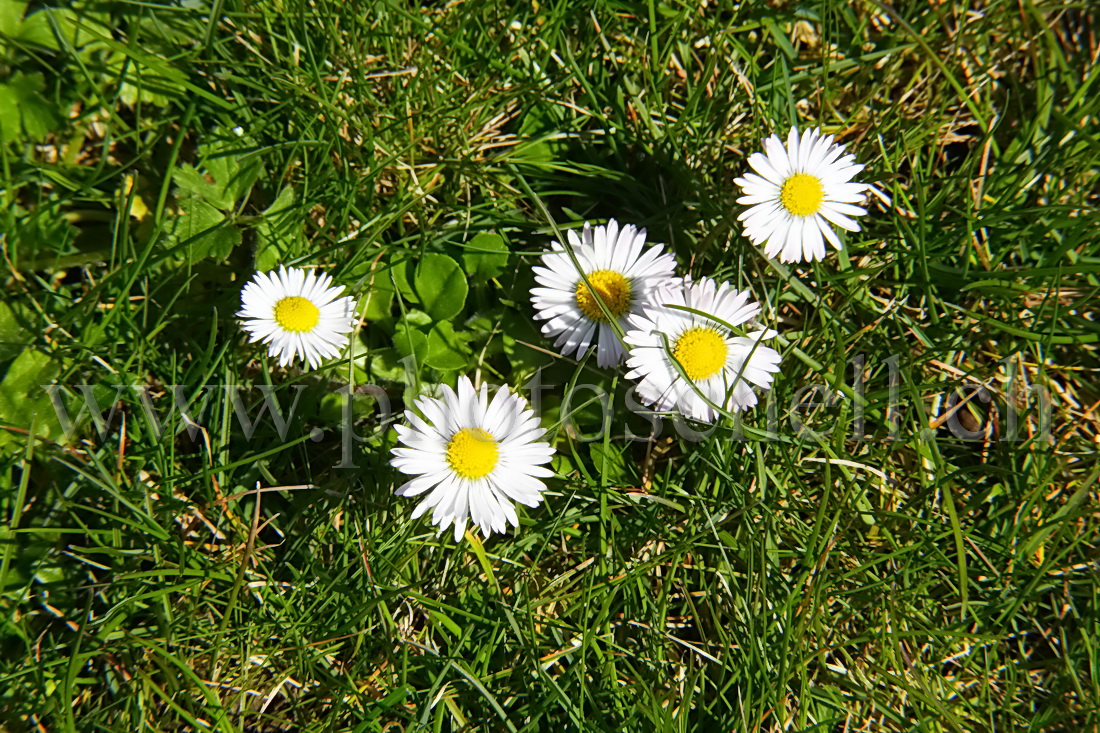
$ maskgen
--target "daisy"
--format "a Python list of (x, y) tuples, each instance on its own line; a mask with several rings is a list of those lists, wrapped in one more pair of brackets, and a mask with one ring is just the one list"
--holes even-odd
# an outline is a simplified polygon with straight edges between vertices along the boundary
[(604, 303), (610, 315), (625, 331), (628, 315), (641, 313), (656, 292), (669, 287), (678, 287), (680, 280), (673, 277), (675, 259), (671, 253), (663, 254), (661, 244), (644, 249), (646, 231), (611, 220), (606, 226), (592, 227), (586, 222), (580, 236), (572, 229), (566, 234), (588, 283), (587, 285), (562, 245), (555, 241), (551, 243), (551, 251), (542, 256), (543, 267), (534, 267), (535, 279), (540, 286), (530, 290), (537, 319), (546, 321), (541, 328), (547, 338), (557, 337), (554, 345), (564, 356), (575, 352), (579, 358), (595, 342), (597, 350), (597, 361), (600, 367), (614, 366), (622, 360), (625, 352), (605, 312), (601, 309), (597, 298)]
[(241, 292), (242, 309), (236, 314), (252, 342), (268, 343), (270, 356), (279, 356), (279, 366), (288, 366), (298, 355), (316, 369), (324, 358), (337, 356), (348, 341), (347, 335), (354, 327), (356, 320), (356, 303), (353, 297), (340, 297), (344, 291), (344, 286), (333, 287), (330, 275), (300, 269), (280, 267), (278, 272), (257, 273)]
[[(707, 422), (714, 422), (719, 414), (706, 400), (733, 412), (754, 406), (758, 401), (752, 385), (768, 388), (779, 369), (780, 354), (759, 342), (778, 335), (771, 329), (750, 330), (745, 336), (735, 336), (725, 324), (736, 327), (755, 317), (762, 310), (747, 291), (738, 291), (725, 284), (717, 285), (713, 280), (705, 278), (695, 283), (687, 282), (682, 290), (668, 293), (661, 304), (650, 307), (641, 315), (631, 317), (625, 341), (631, 347), (627, 377), (639, 380), (637, 391), (642, 401), (663, 412), (676, 408), (685, 416)], [(666, 306), (684, 306), (708, 315), (676, 310)], [(688, 381), (679, 373), (673, 360), (677, 361)]]
[(414, 404), (424, 418), (409, 410), (404, 413), (411, 426), (394, 426), (404, 447), (394, 447), (391, 464), (400, 471), (416, 477), (398, 488), (395, 493), (400, 496), (426, 495), (413, 512), (413, 520), (433, 509), (432, 522), (441, 532), (453, 523), (455, 542), (462, 537), (468, 517), (487, 538), (492, 532), (505, 532), (508, 523), (515, 527), (519, 523), (513, 500), (533, 508), (540, 503), (545, 486), (540, 479), (552, 476), (552, 471), (540, 465), (550, 461), (554, 452), (549, 444), (538, 440), (544, 433), (535, 414), (520, 397), (501, 388), (489, 403), (486, 384), (477, 392), (468, 378), (462, 377), (457, 382), (457, 392), (444, 385), (442, 399), (423, 397)]
[(755, 245), (765, 241), (765, 255), (787, 263), (823, 259), (826, 253), (825, 240), (838, 250), (843, 247), (831, 224), (850, 231), (860, 231), (860, 226), (852, 217), (866, 215), (866, 210), (853, 204), (861, 202), (869, 185), (850, 181), (864, 166), (856, 163), (853, 155), (844, 153), (844, 146), (833, 144), (833, 135), (822, 137), (818, 129), (804, 131), (800, 139), (796, 127), (789, 131), (786, 149), (775, 134), (764, 141), (766, 154), (757, 152), (748, 157), (748, 163), (756, 172), (734, 179), (744, 193), (736, 202), (750, 206), (737, 217), (744, 223), (744, 233)]

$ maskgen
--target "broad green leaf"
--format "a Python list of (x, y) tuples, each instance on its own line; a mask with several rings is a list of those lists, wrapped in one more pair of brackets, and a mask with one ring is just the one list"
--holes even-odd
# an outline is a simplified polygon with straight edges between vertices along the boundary
[(466, 243), (462, 256), (464, 268), (471, 278), (483, 281), (497, 277), (502, 273), (507, 265), (509, 254), (508, 249), (500, 235), (489, 233), (481, 233)]
[(267, 271), (298, 253), (304, 246), (303, 224), (296, 205), (296, 198), (293, 188), (287, 186), (279, 194), (275, 201), (265, 210), (255, 228), (257, 241), (256, 245), (255, 266), (258, 271)]
[(355, 393), (351, 397), (350, 408), (348, 402), (349, 397), (345, 390), (340, 392), (329, 392), (321, 397), (317, 409), (316, 420), (322, 425), (338, 425), (348, 414), (353, 421), (370, 416), (377, 412), (377, 399), (370, 394)]
[(23, 18), (28, 2), (25, 0), (0, 0), (0, 33), (12, 37), (18, 36), (20, 28), (23, 22)]
[(98, 26), (102, 29), (109, 20), (108, 15), (83, 8), (79, 17), (71, 10), (66, 8), (46, 7), (36, 10), (26, 17), (19, 31), (19, 38), (24, 41), (38, 44), (56, 50), (64, 50), (68, 47), (78, 51), (93, 41), (93, 36), (85, 29)]
[(86, 11), (79, 22), (72, 10), (61, 8), (39, 8), (24, 16), (28, 3), (23, 0), (0, 0), (0, 34), (15, 38), (26, 44), (34, 44), (57, 50), (62, 47), (58, 42), (58, 34), (76, 49), (91, 40), (89, 35), (80, 33), (80, 22), (88, 23), (92, 17), (100, 14)]
[(28, 74), (17, 72), (8, 77), (0, 87), (0, 127), (4, 140), (10, 142), (27, 138), (33, 141), (40, 140), (60, 126), (62, 118), (54, 105), (46, 99), (44, 78), (40, 73)]
[(118, 97), (126, 105), (135, 106), (139, 103), (159, 107), (167, 106), (174, 100), (182, 98), (186, 93), (186, 85), (175, 76), (182, 72), (165, 60), (152, 58), (128, 47), (114, 47), (113, 43), (101, 39), (97, 46), (105, 43), (112, 49), (106, 57), (106, 76), (118, 82)]
[(434, 323), (432, 317), (428, 314), (422, 311), (415, 309), (409, 309), (404, 313), (403, 322), (425, 329), (430, 329)]
[(573, 462), (572, 458), (563, 451), (559, 451), (554, 456), (549, 467), (556, 473), (566, 476), (577, 473), (577, 467)]
[(410, 260), (403, 260), (394, 264), (389, 270), (383, 271), (383, 276), (388, 277), (392, 286), (396, 287), (396, 291), (407, 301), (416, 304), (420, 304), (420, 299), (413, 288), (412, 281), (412, 275), (414, 268), (410, 266)]
[(19, 269), (50, 267), (55, 258), (74, 252), (77, 234), (87, 234), (94, 230), (95, 224), (86, 224), (81, 230), (74, 227), (60, 212), (61, 206), (55, 201), (42, 201), (37, 208), (27, 210), (17, 205), (13, 208), (16, 214), (15, 230), (9, 232), (8, 255)]
[[(173, 181), (181, 190), (200, 196), (213, 206), (225, 212), (233, 211), (241, 201), (247, 197), (262, 171), (262, 163), (257, 156), (247, 156), (243, 139), (231, 138), (229, 132), (219, 129), (214, 132), (210, 141), (203, 145), (199, 167), (187, 164), (179, 165), (173, 173)], [(282, 199), (288, 189), (284, 189), (279, 198), (268, 211), (278, 207), (281, 211), (293, 205), (293, 191), (289, 203)]]
[[(54, 50), (58, 49), (58, 43), (51, 24), (49, 12), (39, 11), (26, 17), (17, 30), (12, 35), (24, 43), (40, 45)], [(0, 0), (0, 8), (6, 3)], [(0, 18), (5, 14), (0, 10)]]
[(181, 193), (200, 197), (222, 210), (227, 210), (232, 207), (232, 202), (226, 202), (219, 186), (213, 180), (209, 180), (193, 166), (186, 164), (178, 166), (173, 172), (172, 178)]
[(370, 374), (374, 379), (384, 382), (392, 382), (405, 383), (407, 378), (405, 363), (401, 360), (405, 357), (395, 348), (373, 349), (369, 356), (369, 366)]
[(445, 254), (429, 253), (422, 256), (416, 270), (414, 281), (414, 287), (421, 300), (425, 311), (437, 320), (448, 320), (459, 314), (463, 309), (468, 291), (468, 285), (465, 275), (457, 262)]
[(32, 415), (37, 414), (36, 427), (38, 434), (48, 437), (58, 437), (61, 429), (46, 387), (61, 373), (58, 365), (44, 352), (29, 348), (23, 351), (10, 365), (0, 385), (0, 423), (23, 429), (29, 428)]
[(178, 202), (181, 213), (172, 221), (169, 240), (174, 245), (183, 245), (183, 256), (193, 263), (207, 257), (226, 258), (241, 241), (241, 232), (236, 226), (229, 222), (221, 212), (206, 202), (202, 197), (195, 195), (182, 197)]
[(535, 104), (526, 111), (521, 121), (518, 136), (520, 142), (512, 153), (515, 158), (535, 162), (547, 163), (562, 159), (568, 148), (568, 136), (561, 132), (564, 121), (562, 113), (555, 104)]
[(402, 356), (413, 356), (419, 364), (424, 364), (428, 353), (428, 338), (424, 333), (411, 324), (403, 322), (398, 324), (393, 338), (395, 347)]
[(258, 242), (256, 253), (254, 259), (254, 266), (257, 272), (266, 272), (273, 269), (286, 259), (284, 252), (282, 252), (277, 243), (269, 243), (261, 248)]
[(454, 370), (461, 369), (467, 365), (470, 353), (462, 334), (456, 334), (451, 323), (447, 321), (441, 321), (428, 333), (428, 353), (426, 362), (429, 366), (443, 370)]
[(20, 315), (5, 301), (0, 300), (0, 362), (4, 362), (17, 356), (33, 339), (33, 333), (22, 325)]
[(230, 141), (220, 141), (207, 149), (204, 164), (219, 187), (223, 200), (228, 201), (227, 209), (235, 206), (247, 197), (263, 169), (258, 156), (246, 156), (243, 147)]
[(379, 271), (375, 273), (373, 283), (369, 287), (369, 291), (363, 294), (360, 300), (363, 318), (372, 321), (384, 320), (391, 317), (394, 295), (393, 285), (386, 272)]

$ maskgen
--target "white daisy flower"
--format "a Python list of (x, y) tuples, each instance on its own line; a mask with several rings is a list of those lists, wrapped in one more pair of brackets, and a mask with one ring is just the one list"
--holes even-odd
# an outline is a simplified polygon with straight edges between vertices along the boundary
[(866, 215), (866, 210), (853, 204), (863, 201), (869, 185), (850, 181), (864, 166), (856, 163), (853, 155), (844, 153), (844, 146), (833, 144), (833, 135), (822, 137), (818, 129), (804, 131), (800, 140), (796, 127), (789, 131), (786, 149), (775, 134), (764, 141), (766, 154), (757, 152), (748, 157), (748, 163), (756, 172), (734, 179), (744, 193), (736, 202), (750, 206), (737, 217), (743, 222), (745, 235), (756, 245), (766, 241), (765, 254), (786, 263), (823, 259), (826, 253), (825, 240), (838, 250), (843, 247), (831, 225), (858, 232), (861, 226), (851, 217)]
[[(772, 329), (758, 329), (736, 337), (723, 323), (736, 327), (758, 315), (761, 309), (747, 291), (737, 291), (725, 283), (719, 285), (705, 278), (697, 282), (686, 282), (682, 291), (672, 291), (663, 299), (663, 304), (649, 307), (643, 315), (632, 316), (625, 340), (631, 349), (627, 364), (628, 378), (640, 380), (637, 389), (640, 399), (660, 411), (678, 410), (685, 416), (707, 422), (715, 422), (719, 413), (698, 394), (704, 394), (709, 401), (730, 411), (737, 411), (754, 406), (758, 401), (752, 385), (768, 388), (779, 369), (780, 355), (773, 349), (760, 343), (777, 335)], [(709, 316), (669, 308), (665, 306), (685, 306)], [(691, 382), (685, 381), (676, 368), (673, 357)]]
[(353, 329), (357, 319), (355, 298), (342, 296), (344, 286), (333, 286), (330, 275), (300, 269), (280, 267), (278, 272), (258, 273), (245, 286), (241, 293), (242, 308), (237, 315), (251, 342), (262, 342), (269, 345), (269, 356), (279, 356), (279, 365), (286, 367), (298, 356), (307, 361), (311, 368), (317, 368), (324, 358), (337, 356), (348, 341), (347, 334)]
[(540, 465), (550, 461), (555, 451), (549, 444), (538, 440), (544, 433), (538, 418), (521, 398), (501, 388), (489, 403), (486, 384), (477, 392), (468, 378), (460, 377), (456, 392), (444, 385), (442, 399), (423, 397), (415, 403), (423, 418), (408, 410), (404, 413), (411, 427), (395, 425), (400, 440), (406, 447), (394, 447), (391, 464), (402, 472), (416, 477), (399, 487), (395, 493), (401, 497), (427, 494), (413, 512), (413, 520), (433, 509), (432, 522), (441, 532), (453, 523), (456, 543), (462, 537), (468, 517), (487, 538), (492, 532), (505, 532), (508, 523), (517, 526), (519, 522), (513, 501), (535, 508), (541, 502), (545, 484), (539, 479), (553, 476), (552, 471)]
[[(611, 220), (606, 226), (592, 227), (586, 222), (580, 236), (573, 230), (568, 231), (567, 236), (585, 276), (611, 314), (625, 330), (627, 316), (641, 312), (656, 293), (665, 288), (678, 287), (681, 280), (673, 277), (676, 262), (672, 253), (662, 254), (662, 245), (655, 245), (644, 250), (646, 231)], [(553, 241), (549, 252), (542, 256), (543, 267), (534, 267), (535, 279), (540, 286), (531, 289), (537, 319), (547, 321), (542, 327), (543, 334), (549, 338), (557, 337), (554, 345), (564, 356), (575, 352), (579, 358), (595, 342), (597, 349), (597, 362), (602, 368), (617, 365), (624, 357), (624, 350), (604, 312), (561, 244)]]

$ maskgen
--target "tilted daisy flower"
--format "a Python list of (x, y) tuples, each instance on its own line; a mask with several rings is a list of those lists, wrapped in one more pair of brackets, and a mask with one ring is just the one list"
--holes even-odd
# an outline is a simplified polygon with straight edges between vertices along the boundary
[(302, 269), (280, 267), (278, 272), (257, 273), (243, 288), (241, 296), (242, 307), (237, 316), (250, 341), (268, 344), (269, 356), (279, 356), (279, 366), (287, 366), (300, 356), (313, 368), (317, 368), (323, 359), (338, 355), (349, 340), (347, 334), (353, 329), (356, 321), (356, 300), (351, 297), (340, 297), (344, 291), (344, 286), (333, 286), (330, 275)]
[(823, 259), (826, 253), (825, 240), (838, 250), (843, 247), (831, 225), (858, 232), (861, 226), (851, 217), (866, 215), (866, 210), (855, 204), (863, 200), (869, 185), (850, 181), (864, 166), (856, 163), (853, 155), (844, 153), (844, 146), (833, 143), (833, 135), (821, 137), (819, 129), (806, 130), (799, 139), (798, 129), (791, 127), (786, 148), (775, 134), (764, 141), (766, 154), (757, 152), (748, 157), (748, 163), (756, 172), (734, 179), (744, 193), (736, 202), (750, 206), (737, 217), (743, 222), (745, 235), (755, 244), (765, 243), (765, 254), (786, 263)]
[[(705, 278), (697, 282), (687, 282), (682, 290), (669, 292), (661, 304), (649, 307), (642, 315), (632, 316), (625, 339), (631, 349), (627, 364), (629, 378), (639, 380), (637, 391), (642, 401), (661, 411), (677, 410), (688, 417), (707, 422), (715, 421), (719, 413), (698, 394), (704, 394), (709, 401), (732, 412), (755, 406), (758, 400), (752, 385), (768, 389), (779, 367), (780, 354), (760, 341), (774, 337), (777, 332), (767, 329), (750, 330), (744, 335), (734, 335), (725, 324), (737, 327), (758, 315), (761, 309), (747, 291), (738, 291), (725, 284), (717, 285), (713, 280)], [(667, 306), (685, 306), (706, 315), (677, 310)], [(690, 382), (679, 373), (673, 360), (677, 361)]]
[(413, 520), (433, 509), (432, 522), (442, 531), (453, 524), (455, 542), (462, 537), (468, 518), (487, 537), (493, 532), (505, 532), (508, 523), (517, 526), (519, 522), (513, 501), (535, 508), (541, 501), (545, 485), (540, 479), (552, 476), (553, 472), (542, 466), (551, 460), (555, 450), (547, 443), (539, 441), (544, 433), (538, 418), (522, 399), (502, 387), (489, 402), (486, 384), (477, 392), (468, 378), (460, 377), (456, 391), (444, 385), (442, 398), (421, 397), (414, 405), (424, 417), (410, 411), (404, 412), (410, 426), (395, 425), (402, 446), (394, 447), (391, 464), (403, 473), (416, 476), (395, 491), (398, 496), (425, 496), (413, 512)]
[(675, 258), (671, 253), (663, 254), (661, 244), (645, 248), (646, 231), (611, 220), (606, 226), (592, 227), (586, 222), (580, 236), (573, 230), (568, 231), (567, 238), (591, 287), (584, 281), (562, 245), (556, 241), (551, 243), (551, 251), (541, 256), (543, 267), (534, 267), (535, 278), (539, 286), (530, 290), (537, 319), (546, 321), (541, 328), (547, 338), (557, 338), (554, 344), (565, 356), (574, 353), (580, 358), (594, 342), (597, 348), (597, 363), (602, 367), (614, 366), (622, 361), (624, 350), (597, 298), (605, 304), (610, 314), (625, 330), (627, 317), (641, 312), (655, 294), (665, 288), (678, 287), (680, 280), (673, 277)]

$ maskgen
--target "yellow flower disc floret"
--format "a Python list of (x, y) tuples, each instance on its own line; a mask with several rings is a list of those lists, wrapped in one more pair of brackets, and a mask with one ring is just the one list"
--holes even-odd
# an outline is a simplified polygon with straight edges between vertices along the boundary
[(493, 471), (499, 461), (499, 447), (493, 435), (481, 428), (465, 428), (456, 432), (448, 444), (446, 452), (446, 459), (452, 470), (459, 476), (466, 479), (477, 479), (485, 477)]
[(320, 314), (319, 308), (306, 298), (299, 296), (284, 297), (276, 303), (274, 309), (274, 319), (284, 330), (294, 332), (308, 332), (313, 330), (319, 322)]
[(694, 381), (705, 380), (720, 372), (726, 364), (728, 350), (724, 337), (714, 329), (696, 327), (686, 331), (677, 338), (673, 348), (673, 355), (680, 364), (688, 377)]
[[(625, 276), (613, 270), (600, 270), (587, 274), (587, 279), (615, 319), (620, 318), (628, 312), (632, 301), (631, 283)], [(607, 320), (591, 290), (582, 280), (577, 283), (575, 295), (577, 306), (586, 317), (593, 321), (601, 322)]]
[(785, 209), (794, 216), (806, 217), (817, 213), (824, 199), (824, 188), (820, 179), (813, 175), (805, 173), (795, 173), (786, 179), (780, 190), (780, 200)]

